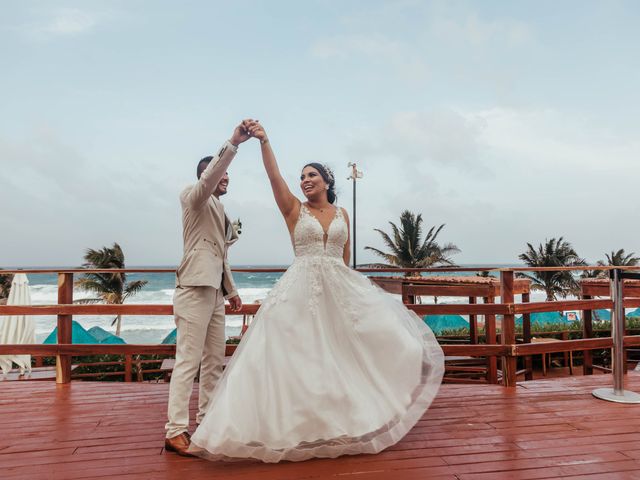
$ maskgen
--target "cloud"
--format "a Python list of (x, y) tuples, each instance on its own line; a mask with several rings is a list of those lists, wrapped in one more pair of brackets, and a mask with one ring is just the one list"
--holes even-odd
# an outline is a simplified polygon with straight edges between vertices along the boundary
[[(485, 19), (469, 6), (407, 1), (396, 4), (391, 8), (387, 4), (368, 10), (363, 16), (360, 12), (342, 17), (342, 32), (314, 40), (309, 49), (311, 55), (326, 62), (335, 62), (343, 66), (362, 65), (361, 70), (369, 74), (372, 69), (379, 78), (394, 76), (405, 84), (421, 85), (443, 75), (453, 78), (468, 77), (473, 83), (473, 88), (477, 88), (485, 82), (502, 92), (511, 90), (512, 63), (518, 64), (519, 57), (497, 69), (489, 60), (499, 51), (506, 58), (521, 54), (523, 48), (532, 45), (535, 38), (534, 31), (527, 22), (510, 18), (499, 18)], [(389, 29), (390, 24), (404, 25), (401, 30)]]
[(429, 77), (429, 66), (423, 53), (414, 46), (406, 42), (399, 41), (378, 33), (354, 33), (350, 34), (340, 34), (330, 37), (318, 39), (310, 46), (311, 55), (324, 61), (350, 62), (365, 59), (369, 67), (380, 71), (385, 75), (389, 73), (399, 77), (404, 83), (417, 83)]
[(362, 55), (370, 57), (387, 57), (399, 55), (407, 48), (401, 42), (395, 41), (379, 34), (346, 34), (317, 40), (312, 46), (311, 51), (314, 56), (325, 59), (330, 58), (339, 58), (344, 59), (354, 55)]
[(91, 158), (81, 149), (60, 138), (56, 132), (47, 127), (30, 133), (23, 141), (10, 141), (0, 136), (0, 166), (2, 173), (0, 204), (11, 206), (4, 215), (3, 229), (14, 242), (14, 246), (3, 253), (3, 264), (37, 265), (58, 264), (79, 264), (85, 248), (106, 245), (116, 241), (126, 247), (130, 259), (148, 259), (147, 254), (159, 258), (174, 258), (178, 240), (171, 235), (175, 229), (175, 219), (179, 219), (177, 202), (178, 184), (171, 192), (158, 187), (162, 180), (129, 162), (127, 167)]
[(533, 33), (530, 27), (524, 22), (512, 19), (503, 19), (485, 20), (473, 12), (467, 12), (457, 17), (447, 15), (433, 16), (430, 25), (430, 30), (436, 37), (449, 43), (461, 43), (476, 47), (486, 47), (490, 45), (498, 45), (510, 47), (517, 47), (532, 41)]
[[(463, 249), (455, 260), (461, 263), (492, 262), (515, 263), (526, 242), (538, 243), (546, 238), (564, 236), (575, 245), (580, 254), (594, 261), (602, 257), (603, 252), (621, 248), (640, 252), (639, 231), (633, 222), (637, 215), (636, 179), (640, 176), (640, 142), (632, 135), (604, 129), (600, 118), (556, 109), (493, 108), (484, 110), (430, 111), (398, 112), (378, 127), (356, 132), (348, 145), (349, 158), (357, 161), (364, 174), (358, 189), (359, 245), (383, 246), (372, 228), (385, 228), (389, 220), (397, 220), (401, 211), (407, 209), (423, 214), (426, 225), (448, 224), (441, 235), (443, 241), (451, 241)], [(363, 261), (375, 260), (367, 253), (361, 256)], [(615, 184), (616, 198), (610, 195)]]
[(86, 32), (94, 28), (97, 23), (96, 15), (88, 12), (73, 8), (63, 8), (54, 12), (51, 19), (47, 23), (43, 25), (42, 31), (48, 33), (55, 35), (75, 35)]
[[(339, 204), (351, 210), (351, 182), (347, 181), (346, 161), (356, 161), (365, 174), (358, 184), (358, 261), (362, 263), (378, 260), (363, 246), (384, 247), (374, 228), (388, 229), (388, 221), (396, 221), (404, 208), (424, 215), (425, 227), (446, 223), (440, 241), (456, 243), (463, 251), (454, 258), (460, 263), (514, 263), (527, 242), (537, 243), (549, 237), (564, 235), (582, 255), (595, 262), (606, 251), (620, 248), (640, 252), (638, 241), (636, 180), (640, 174), (640, 142), (630, 134), (604, 129), (600, 118), (555, 109), (494, 108), (473, 110), (453, 109), (396, 112), (378, 123), (353, 129), (346, 140), (337, 139), (331, 148), (336, 158), (344, 156), (345, 171), (337, 173)], [(85, 247), (99, 247), (117, 240), (126, 251), (129, 265), (178, 263), (181, 253), (179, 192), (184, 183), (192, 181), (193, 168), (159, 154), (148, 160), (133, 160), (123, 153), (117, 160), (93, 156), (48, 128), (41, 128), (20, 141), (0, 139), (2, 178), (0, 204), (12, 206), (5, 211), (3, 229), (11, 234), (5, 237), (3, 265), (79, 264)], [(259, 159), (258, 145), (246, 145), (231, 170), (232, 184), (224, 203), (231, 218), (241, 218), (245, 227), (241, 240), (229, 253), (233, 264), (287, 263), (293, 258), (290, 240), (262, 169), (253, 160)], [(298, 162), (299, 155), (282, 147), (282, 172), (296, 193)], [(616, 198), (610, 197), (614, 185)]]
[(362, 153), (372, 159), (379, 159), (383, 162), (385, 158), (395, 157), (405, 166), (417, 167), (437, 164), (448, 167), (467, 168), (477, 169), (481, 167), (478, 162), (479, 152), (478, 138), (486, 124), (482, 118), (465, 116), (451, 109), (443, 109), (423, 112), (412, 111), (398, 112), (392, 115), (386, 124), (370, 128), (361, 138), (352, 138), (352, 142), (348, 147), (350, 158), (361, 157)]
[(58, 8), (54, 9), (40, 9), (32, 11), (32, 15), (37, 18), (16, 28), (29, 37), (36, 40), (40, 40), (58, 37), (71, 37), (86, 34), (92, 31), (98, 26), (100, 21), (107, 17), (106, 13), (93, 12), (76, 8)]

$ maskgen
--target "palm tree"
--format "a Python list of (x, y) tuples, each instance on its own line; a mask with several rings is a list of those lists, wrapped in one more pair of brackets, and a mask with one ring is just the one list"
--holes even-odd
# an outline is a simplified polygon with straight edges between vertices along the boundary
[(621, 249), (616, 252), (612, 251), (611, 250), (611, 254), (605, 254), (607, 264), (601, 260), (597, 262), (598, 265), (603, 266), (637, 266), (640, 262), (640, 257), (634, 257), (635, 253), (632, 252), (625, 256), (625, 249)]
[[(585, 260), (578, 255), (570, 243), (560, 237), (545, 240), (545, 244), (540, 244), (536, 250), (531, 243), (527, 243), (527, 251), (518, 256), (528, 267), (565, 267), (586, 265)], [(564, 297), (578, 290), (578, 285), (571, 271), (541, 271), (530, 274), (525, 273), (520, 274), (533, 282), (532, 289), (546, 291), (547, 301), (554, 301), (558, 295)]]
[[(386, 267), (415, 268), (424, 268), (441, 265), (456, 266), (450, 258), (451, 255), (460, 252), (459, 248), (450, 242), (441, 246), (437, 242), (437, 237), (445, 225), (443, 224), (438, 227), (431, 227), (422, 241), (422, 218), (421, 214), (416, 215), (406, 209), (401, 215), (399, 228), (394, 222), (389, 222), (393, 231), (391, 236), (380, 229), (373, 229), (382, 236), (384, 242), (389, 249), (390, 253), (384, 252), (376, 248), (368, 246), (364, 247), (385, 259), (387, 263), (380, 265)], [(411, 276), (407, 271), (406, 276)]]
[[(97, 297), (78, 300), (77, 303), (97, 303), (102, 302), (110, 304), (123, 304), (125, 300), (139, 292), (148, 282), (142, 281), (126, 282), (126, 273), (87, 273), (76, 281), (76, 286), (87, 291), (94, 293)], [(87, 249), (85, 254), (83, 267), (90, 269), (125, 269), (125, 261), (123, 251), (118, 244), (114, 243), (112, 248), (104, 247), (99, 250)], [(111, 325), (116, 325), (116, 335), (120, 337), (121, 327), (121, 315), (117, 315)]]
[[(616, 252), (613, 251), (609, 254), (605, 254), (606, 260), (599, 260), (596, 265), (603, 266), (637, 266), (640, 262), (640, 257), (634, 257), (635, 253), (633, 252), (625, 256), (625, 249), (621, 249)], [(601, 278), (606, 277), (605, 271), (599, 270), (593, 270), (582, 273), (582, 278)]]

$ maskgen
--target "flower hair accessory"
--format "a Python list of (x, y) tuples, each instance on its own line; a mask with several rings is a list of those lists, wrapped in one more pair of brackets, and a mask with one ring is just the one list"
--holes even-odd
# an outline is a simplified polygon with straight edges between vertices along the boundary
[(335, 183), (335, 179), (333, 171), (325, 164), (322, 164), (322, 166), (325, 171), (325, 172), (331, 183)]

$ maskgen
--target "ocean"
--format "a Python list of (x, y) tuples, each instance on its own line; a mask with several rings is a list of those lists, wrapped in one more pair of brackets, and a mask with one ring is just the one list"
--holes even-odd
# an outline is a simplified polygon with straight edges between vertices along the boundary
[[(134, 315), (136, 316), (123, 316), (121, 336), (128, 344), (158, 344), (176, 327), (172, 316)], [(127, 281), (148, 280), (147, 285), (136, 295), (125, 302), (128, 304), (172, 304), (176, 276), (172, 273), (132, 273), (127, 275)], [(252, 273), (236, 272), (233, 276), (243, 302), (248, 304), (265, 298), (282, 274), (278, 272)], [(57, 303), (57, 274), (28, 274), (32, 305), (48, 305)], [(107, 316), (74, 316), (74, 320), (78, 321), (85, 329), (99, 326), (115, 334), (115, 324), (112, 328), (113, 315)], [(41, 343), (56, 326), (56, 316), (36, 316), (36, 342)], [(242, 325), (242, 316), (226, 316), (226, 337), (238, 335)], [(76, 288), (74, 292), (74, 299), (90, 298), (91, 294)], [(174, 268), (172, 267), (139, 267), (143, 268)], [(272, 268), (284, 268), (279, 265)]]
[[(128, 344), (159, 344), (175, 327), (173, 316), (123, 316), (121, 336)], [(135, 296), (127, 300), (127, 304), (172, 304), (176, 276), (172, 273), (132, 273), (127, 275), (127, 281), (147, 280), (148, 284)], [(234, 279), (243, 303), (248, 304), (264, 299), (282, 275), (280, 272), (259, 272), (255, 273), (235, 272)], [(28, 274), (32, 304), (37, 305), (49, 305), (57, 303), (57, 274)], [(94, 326), (99, 326), (114, 334), (116, 326), (111, 326), (113, 315), (107, 316), (74, 316), (74, 320), (78, 321), (86, 330)], [(36, 342), (41, 343), (56, 326), (56, 316), (36, 316)], [(226, 337), (239, 335), (242, 324), (242, 316), (227, 315), (226, 320)], [(456, 297), (439, 297), (438, 303), (465, 303), (467, 299)], [(91, 297), (89, 293), (75, 288), (74, 293), (74, 300)], [(253, 268), (286, 268), (286, 266), (254, 266)], [(540, 294), (544, 300), (544, 296), (537, 292), (532, 295), (532, 301), (537, 301)], [(433, 297), (426, 297), (422, 300), (426, 303), (433, 303)], [(370, 275), (393, 275), (379, 272)], [(139, 267), (143, 268), (174, 268), (172, 267)], [(251, 268), (250, 266), (237, 266), (237, 268)], [(455, 275), (465, 275), (465, 273), (459, 272)], [(474, 275), (470, 271), (467, 275)]]

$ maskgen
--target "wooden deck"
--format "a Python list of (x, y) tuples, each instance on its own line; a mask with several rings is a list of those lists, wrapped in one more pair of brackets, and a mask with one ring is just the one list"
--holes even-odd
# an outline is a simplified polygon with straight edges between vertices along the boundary
[[(400, 443), (380, 454), (270, 465), (255, 462), (215, 463), (168, 454), (163, 451), (164, 426), (168, 391), (168, 384), (141, 384), (78, 382), (57, 386), (52, 382), (0, 382), (0, 476), (3, 480), (20, 479), (178, 479), (182, 480), (211, 479), (351, 479), (355, 480), (420, 479), (498, 480), (559, 478), (568, 479), (640, 479), (640, 406), (608, 403), (593, 398), (590, 392), (594, 387), (611, 385), (610, 375), (529, 381), (511, 389), (490, 385), (444, 385), (429, 412)], [(640, 392), (640, 375), (632, 372), (627, 377), (627, 388)]]

